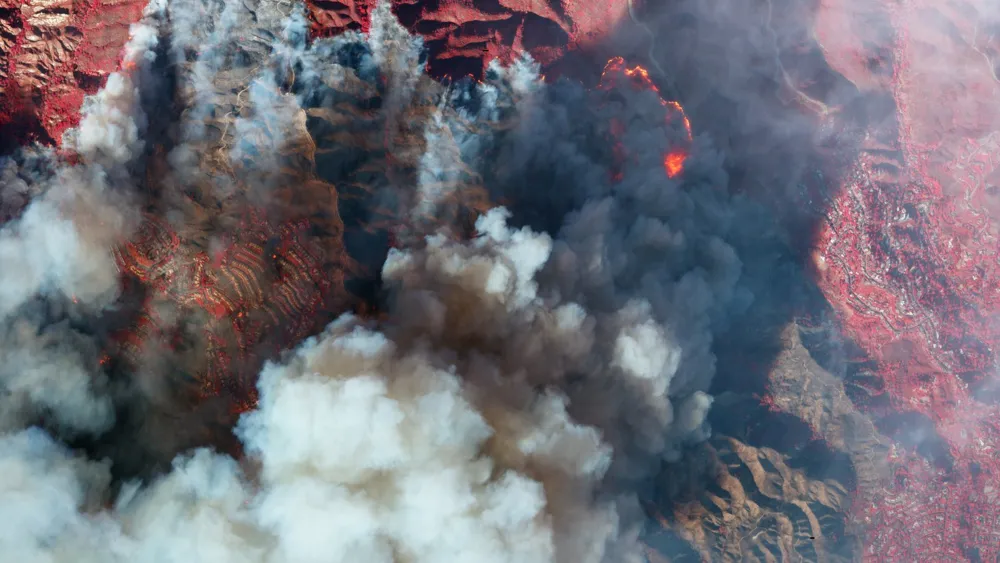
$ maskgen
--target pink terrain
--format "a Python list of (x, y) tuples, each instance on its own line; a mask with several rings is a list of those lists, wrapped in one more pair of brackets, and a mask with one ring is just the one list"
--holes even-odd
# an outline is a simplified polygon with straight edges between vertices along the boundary
[(129, 25), (139, 19), (146, 2), (140, 0), (0, 0), (0, 145), (5, 145), (16, 136), (19, 141), (36, 140), (48, 143), (58, 141), (65, 130), (76, 123), (76, 115), (85, 95), (95, 93), (109, 72), (117, 67), (120, 49), (128, 37)]
[[(127, 38), (129, 25), (139, 19), (146, 0), (0, 0), (0, 139), (37, 140), (46, 143), (58, 142), (63, 132), (76, 123), (76, 114), (85, 94), (94, 93), (118, 63), (120, 49)], [(526, 0), (500, 0), (496, 2), (473, 2), (458, 0), (437, 0), (432, 2), (394, 1), (400, 21), (424, 36), (432, 55), (430, 69), (434, 75), (480, 73), (485, 62), (497, 58), (508, 62), (515, 53), (527, 51), (543, 64), (553, 63), (569, 49), (584, 47), (606, 36), (628, 10), (627, 0), (600, 2), (537, 2)], [(375, 0), (312, 0), (306, 4), (315, 35), (333, 35), (349, 29), (365, 29)]]
[[(840, 318), (843, 329), (877, 365), (873, 373), (850, 380), (851, 399), (875, 419), (890, 420), (901, 415), (925, 417), (945, 450), (944, 462), (899, 442), (890, 449), (893, 478), (883, 489), (859, 492), (852, 513), (867, 531), (865, 558), (870, 561), (994, 561), (1000, 559), (1000, 417), (995, 359), (1000, 327), (996, 314), (1000, 290), (1000, 110), (1000, 7), (983, 14), (984, 0), (932, 1), (820, 0), (813, 31), (829, 65), (863, 91), (885, 94), (895, 102), (895, 117), (868, 132), (861, 152), (842, 185), (829, 189), (825, 221), (819, 228), (812, 254), (816, 281)], [(139, 17), (146, 0), (0, 0), (0, 150), (31, 140), (54, 144), (75, 121), (83, 96), (96, 90), (115, 67), (130, 24)], [(395, 0), (400, 21), (426, 38), (432, 56), (429, 66), (434, 75), (478, 73), (489, 59), (507, 60), (525, 49), (546, 66), (605, 37), (629, 11), (628, 1)], [(316, 36), (365, 28), (374, 0), (311, 0), (307, 6)], [(838, 111), (823, 108), (823, 117), (835, 124)]]
[[(982, 14), (983, 2), (936, 2), (920, 0), (878, 4), (859, 0), (824, 1), (815, 31), (830, 63), (861, 90), (891, 94), (897, 109), (894, 128), (869, 134), (861, 156), (829, 206), (814, 255), (819, 283), (841, 318), (846, 331), (877, 364), (877, 375), (856, 386), (853, 399), (876, 415), (914, 413), (929, 418), (950, 462), (936, 463), (897, 443), (890, 453), (895, 476), (889, 487), (861, 498), (854, 509), (869, 531), (865, 557), (872, 561), (993, 561), (1000, 557), (1000, 410), (990, 392), (997, 384), (995, 357), (1000, 328), (996, 317), (1000, 288), (997, 247), (1000, 230), (1000, 105), (998, 13)], [(873, 45), (885, 47), (882, 53), (872, 53)]]

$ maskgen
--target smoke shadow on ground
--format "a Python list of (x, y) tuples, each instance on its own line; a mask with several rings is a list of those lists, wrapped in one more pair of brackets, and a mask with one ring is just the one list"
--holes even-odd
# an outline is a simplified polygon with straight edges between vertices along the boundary
[[(710, 420), (718, 432), (741, 437), (752, 446), (766, 446), (794, 456), (812, 477), (824, 478), (844, 463), (841, 457), (813, 439), (808, 424), (794, 417), (770, 411), (753, 398), (767, 394), (767, 376), (783, 346), (779, 337), (783, 328), (800, 317), (822, 316), (828, 307), (809, 276), (809, 240), (825, 210), (822, 203), (838, 180), (839, 163), (850, 161), (855, 147), (850, 132), (865, 125), (863, 116), (849, 125), (832, 161), (828, 144), (820, 143), (820, 125), (780, 99), (781, 89), (772, 76), (750, 69), (736, 77), (717, 68), (721, 62), (736, 64), (709, 48), (712, 42), (731, 37), (720, 23), (682, 11), (692, 7), (679, 4), (644, 20), (656, 26), (657, 49), (668, 50), (694, 32), (703, 44), (676, 50), (681, 58), (669, 58), (644, 44), (622, 39), (644, 35), (627, 21), (612, 40), (592, 47), (563, 62), (561, 72), (594, 84), (604, 62), (613, 55), (621, 55), (631, 62), (665, 70), (651, 75), (665, 94), (682, 102), (697, 131), (707, 133), (727, 156), (726, 169), (731, 181), (730, 189), (759, 199), (770, 212), (761, 225), (747, 225), (739, 231), (743, 237), (732, 241), (744, 263), (744, 275), (756, 300), (714, 338), (718, 372), (710, 392), (718, 397), (728, 393), (739, 395), (741, 409), (714, 408)], [(383, 261), (391, 238), (382, 231), (345, 240), (349, 253), (363, 263)], [(345, 227), (361, 226), (371, 202), (359, 193), (361, 204), (350, 203), (350, 186), (340, 186)], [(555, 201), (538, 220), (544, 230), (554, 231), (574, 206), (572, 201)], [(317, 160), (319, 175), (339, 176), (342, 172), (323, 168), (336, 167), (338, 158), (349, 165), (356, 157), (346, 154)], [(848, 97), (849, 89), (827, 68), (823, 81), (833, 97)], [(369, 299), (378, 294), (378, 274), (355, 290)], [(523, 201), (511, 203), (521, 222), (534, 222)], [(741, 54), (749, 60), (768, 58), (768, 52), (751, 48)], [(645, 497), (668, 503), (652, 481)], [(763, 227), (776, 228), (779, 237), (764, 236)], [(688, 483), (708, 487), (708, 481), (693, 478)], [(683, 494), (696, 496), (702, 491), (690, 486)], [(747, 122), (746, 111), (761, 113)], [(720, 83), (720, 78), (733, 78), (732, 82)]]
[[(696, 130), (707, 131), (727, 154), (732, 187), (765, 201), (788, 238), (780, 261), (762, 265), (748, 277), (757, 283), (755, 304), (726, 334), (717, 337), (718, 372), (711, 391), (715, 396), (731, 391), (745, 396), (766, 395), (768, 374), (781, 343), (777, 338), (783, 326), (798, 319), (803, 343), (818, 364), (843, 381), (849, 398), (882, 432), (949, 473), (954, 465), (945, 442), (928, 419), (896, 410), (890, 405), (874, 361), (840, 331), (834, 312), (815, 283), (810, 253), (821, 225), (849, 167), (862, 151), (862, 134), (872, 134), (883, 146), (894, 146), (898, 128), (896, 103), (886, 92), (861, 91), (827, 64), (813, 32), (818, 2), (795, 3), (771, 0), (752, 7), (721, 3), (687, 2), (651, 3), (642, 24), (631, 24), (622, 30), (620, 43), (632, 45), (632, 57), (665, 72), (652, 74), (664, 92), (673, 92), (684, 106)], [(753, 401), (741, 401), (742, 413), (720, 408), (718, 400), (709, 417), (716, 432), (743, 437), (751, 445), (765, 445), (791, 455), (812, 478), (834, 478), (850, 487), (856, 480), (848, 458), (814, 437), (803, 420), (771, 412)], [(870, 65), (886, 59), (887, 45), (864, 44), (856, 47), (870, 52), (869, 69), (875, 76), (883, 71)], [(787, 76), (806, 96), (804, 103), (781, 81)], [(818, 321), (827, 326), (817, 332), (801, 329)], [(754, 39), (770, 36), (774, 41), (755, 44)], [(977, 397), (991, 395), (976, 386)]]
[[(819, 46), (808, 32), (818, 6), (815, 2), (779, 7), (777, 0), (751, 8), (695, 2), (650, 2), (637, 21), (624, 21), (612, 40), (574, 52), (546, 71), (552, 75), (576, 76), (594, 85), (604, 61), (613, 56), (624, 56), (631, 64), (643, 64), (664, 95), (682, 103), (696, 133), (706, 133), (724, 153), (732, 192), (748, 194), (770, 211), (767, 220), (781, 232), (774, 240), (762, 240), (749, 228), (745, 240), (733, 241), (744, 264), (744, 277), (756, 297), (750, 308), (714, 339), (718, 370), (710, 392), (718, 398), (709, 416), (714, 433), (734, 436), (755, 447), (771, 447), (791, 457), (790, 464), (801, 468), (813, 479), (834, 479), (850, 487), (857, 484), (849, 457), (820, 440), (806, 422), (789, 414), (773, 412), (758, 400), (768, 394), (768, 376), (783, 345), (779, 336), (788, 324), (810, 325), (813, 319), (836, 318), (812, 276), (811, 248), (837, 187), (860, 152), (861, 133), (873, 125), (895, 119), (895, 104), (884, 96), (862, 92), (826, 63)], [(805, 347), (823, 368), (846, 382), (871, 361), (845, 336), (826, 331), (803, 338)], [(680, 560), (695, 555), (684, 542), (664, 540), (665, 553)], [(655, 498), (661, 513), (667, 514), (672, 495), (658, 486), (648, 498)], [(685, 497), (698, 497), (709, 480), (679, 478), (696, 490), (684, 490)], [(817, 107), (840, 107), (836, 120), (824, 119)], [(781, 22), (767, 20), (766, 8), (782, 12)], [(664, 474), (676, 479), (678, 468), (665, 467)], [(718, 397), (725, 394), (734, 401), (723, 407)], [(800, 93), (783, 81), (787, 75), (794, 87), (801, 80)]]
[(25, 88), (16, 95), (10, 96), (11, 101), (7, 103), (12, 107), (0, 108), (1, 111), (9, 115), (0, 126), (0, 155), (9, 155), (18, 149), (23, 140), (36, 141), (45, 144), (52, 144), (52, 140), (41, 123), (35, 100), (31, 99), (30, 93)]
[[(843, 137), (837, 139), (835, 159), (831, 157), (830, 141), (821, 131), (822, 124), (781, 98), (781, 90), (773, 78), (754, 71), (742, 77), (753, 85), (721, 82), (717, 59), (699, 65), (699, 56), (716, 57), (712, 50), (682, 49), (688, 59), (662, 57), (646, 43), (625, 39), (645, 36), (634, 22), (624, 21), (609, 41), (590, 45), (543, 71), (550, 78), (564, 77), (595, 88), (605, 63), (613, 56), (623, 56), (629, 64), (643, 64), (666, 97), (679, 100), (692, 120), (696, 134), (706, 134), (725, 152), (731, 191), (755, 198), (768, 213), (737, 229), (740, 238), (731, 241), (744, 263), (744, 277), (755, 297), (748, 310), (731, 320), (731, 326), (716, 335), (714, 351), (718, 367), (711, 394), (736, 396), (735, 403), (711, 409), (709, 418), (716, 433), (737, 437), (753, 447), (769, 447), (790, 456), (790, 464), (816, 479), (834, 479), (850, 487), (856, 481), (847, 456), (819, 440), (807, 423), (793, 416), (768, 410), (758, 399), (768, 394), (768, 375), (783, 347), (780, 336), (785, 327), (804, 318), (832, 318), (828, 304), (809, 275), (810, 240), (825, 212), (823, 202), (843, 174), (842, 162), (849, 162), (858, 151), (853, 133), (863, 129), (878, 101), (868, 101), (828, 67), (821, 70), (832, 103), (854, 106)], [(354, 280), (353, 291), (368, 302), (381, 295), (378, 272), (392, 239), (386, 231), (361, 228), (371, 221), (370, 211), (377, 195), (349, 185), (339, 184), (341, 217), (345, 225), (345, 244), (350, 255), (366, 266), (367, 275)], [(566, 216), (580, 205), (580, 194), (555, 191), (503, 202), (514, 212), (512, 222), (556, 235)], [(644, 20), (662, 26), (657, 33), (658, 49), (669, 50), (672, 36), (687, 37), (693, 29), (703, 43), (726, 37), (721, 22), (706, 21), (693, 14), (655, 13)], [(326, 151), (316, 161), (320, 177), (340, 178), (364, 157), (363, 152), (345, 148)], [(805, 342), (825, 368), (838, 375), (845, 369), (841, 355), (826, 350), (830, 342), (815, 338)], [(657, 483), (664, 481), (662, 476), (647, 483), (643, 497), (656, 502), (658, 511), (666, 514), (671, 499)], [(461, 76), (469, 70), (460, 64), (453, 68), (440, 65), (431, 69), (436, 76)], [(322, 120), (309, 119), (308, 126), (314, 138), (332, 136)], [(707, 480), (691, 478), (684, 496), (698, 496)], [(538, 179), (539, 185), (560, 186), (559, 170), (554, 176)], [(747, 59), (766, 58), (767, 53), (753, 50), (743, 53)], [(358, 187), (373, 181), (362, 173), (353, 175)], [(667, 465), (662, 475), (671, 475), (684, 468)], [(747, 109), (764, 112), (748, 122)], [(678, 554), (689, 548), (677, 543)]]

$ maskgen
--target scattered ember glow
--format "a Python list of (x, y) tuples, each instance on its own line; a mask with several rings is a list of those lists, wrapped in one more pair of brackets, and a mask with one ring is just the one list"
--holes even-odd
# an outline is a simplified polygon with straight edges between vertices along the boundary
[[(606, 63), (597, 89), (604, 91), (611, 91), (626, 84), (635, 90), (653, 92), (658, 96), (660, 104), (666, 110), (665, 121), (667, 128), (682, 127), (686, 136), (685, 146), (673, 148), (665, 153), (663, 159), (664, 170), (668, 178), (677, 178), (683, 171), (693, 137), (691, 124), (680, 102), (665, 100), (657, 87), (650, 78), (647, 70), (641, 66), (627, 67), (623, 57), (614, 57)], [(624, 130), (623, 123), (611, 123), (611, 136), (618, 139)], [(616, 160), (621, 163), (626, 159), (620, 143), (616, 142), (614, 149)], [(621, 180), (622, 174), (620, 170), (612, 177), (616, 181)]]

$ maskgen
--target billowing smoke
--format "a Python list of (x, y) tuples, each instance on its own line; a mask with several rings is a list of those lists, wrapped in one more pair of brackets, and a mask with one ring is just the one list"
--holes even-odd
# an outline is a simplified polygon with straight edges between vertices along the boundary
[(136, 68), (131, 73), (114, 73), (108, 79), (106, 86), (83, 107), (80, 126), (67, 136), (65, 146), (86, 161), (87, 165), (61, 168), (41, 189), (42, 193), (29, 204), (18, 219), (7, 223), (0, 234), (0, 252), (4, 265), (0, 279), (0, 316), (6, 317), (35, 295), (56, 295), (98, 305), (107, 303), (117, 284), (110, 248), (128, 233), (129, 217), (127, 211), (120, 208), (128, 189), (128, 168), (140, 154), (144, 143), (141, 136), (145, 121), (140, 107), (138, 87), (133, 80), (143, 69), (149, 49), (157, 43), (152, 21), (158, 8), (152, 6), (148, 20), (133, 27), (132, 37), (125, 49), (123, 64)]
[[(2, 339), (0, 457), (0, 552), (16, 561), (431, 562), (460, 560), (575, 563), (642, 560), (638, 535), (643, 524), (635, 490), (664, 463), (682, 460), (685, 445), (707, 438), (708, 388), (714, 373), (713, 336), (752, 299), (739, 285), (742, 263), (726, 240), (742, 203), (729, 197), (720, 157), (703, 137), (693, 140), (682, 177), (665, 175), (662, 155), (686, 140), (684, 130), (664, 126), (664, 105), (656, 93), (622, 84), (597, 92), (569, 82), (545, 84), (528, 58), (506, 69), (495, 64), (485, 82), (443, 86), (423, 75), (423, 44), (399, 25), (385, 1), (373, 11), (371, 32), (307, 42), (303, 14), (284, 3), (215, 4), (181, 1), (152, 4), (125, 51), (123, 67), (85, 107), (81, 125), (63, 141), (80, 163), (59, 162), (41, 184), (24, 163), (4, 172), (3, 196), (28, 203), (0, 234)], [(374, 318), (344, 313), (315, 336), (278, 314), (307, 301), (304, 284), (266, 296), (250, 265), (231, 270), (245, 301), (233, 306), (202, 283), (221, 248), (244, 235), (237, 211), (253, 208), (282, 221), (303, 217), (337, 245), (362, 245), (360, 263), (377, 269), (385, 296)], [(271, 332), (294, 335), (259, 373), (252, 403), (234, 427), (241, 448), (190, 448), (161, 423), (155, 432), (124, 432), (116, 415), (141, 396), (162, 411), (180, 407), (185, 394), (168, 391), (182, 372), (198, 371), (226, 333), (221, 329), (203, 343), (195, 329), (231, 315), (233, 328), (280, 299)], [(126, 244), (142, 219), (145, 237), (162, 223), (198, 243), (190, 278), (155, 246), (140, 257), (150, 290), (144, 305), (170, 344), (143, 343), (108, 374), (99, 327), (126, 308), (115, 257), (142, 253)], [(174, 73), (177, 126), (146, 126), (141, 90), (157, 71)], [(123, 435), (141, 447), (177, 455), (168, 471), (121, 469), (121, 456), (92, 443), (125, 447)], [(344, 225), (375, 231), (389, 223), (397, 247), (373, 251), (371, 239), (348, 240)], [(331, 251), (321, 259), (324, 277), (344, 277), (350, 261)], [(259, 359), (270, 334), (255, 342), (234, 328), (240, 349)], [(287, 245), (280, 233), (255, 244), (277, 260)], [(267, 280), (284, 290), (296, 271), (278, 269)], [(147, 143), (166, 149), (160, 162), (145, 163)], [(487, 196), (511, 205), (488, 209)], [(84, 445), (73, 441), (81, 431), (92, 435)], [(196, 416), (175, 427), (198, 428)], [(362, 204), (337, 203), (351, 193)], [(460, 217), (479, 216), (471, 229)]]
[[(111, 305), (118, 292), (118, 273), (112, 258), (112, 246), (123, 241), (135, 226), (130, 169), (142, 155), (145, 121), (136, 79), (148, 71), (151, 51), (157, 43), (156, 29), (164, 7), (156, 1), (147, 8), (143, 20), (132, 28), (131, 38), (124, 50), (123, 65), (131, 70), (110, 75), (106, 86), (83, 107), (80, 126), (69, 134), (63, 143), (86, 163), (78, 166), (52, 164), (39, 171), (36, 164), (20, 167), (8, 160), (3, 193), (35, 191), (30, 201), (24, 201), (19, 216), (3, 225), (0, 235), (0, 334), (0, 409), (3, 413), (0, 429), (16, 428), (41, 413), (65, 431), (97, 432), (109, 429), (114, 417), (110, 398), (102, 391), (106, 379), (98, 366), (97, 344), (73, 326), (71, 319), (56, 320), (54, 310), (65, 310), (61, 315), (77, 316)], [(26, 159), (56, 160), (51, 154)], [(39, 297), (49, 298), (47, 305), (36, 302)]]

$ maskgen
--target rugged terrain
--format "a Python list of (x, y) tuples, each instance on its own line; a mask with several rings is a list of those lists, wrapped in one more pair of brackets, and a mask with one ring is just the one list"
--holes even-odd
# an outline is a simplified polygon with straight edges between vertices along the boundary
[[(816, 257), (821, 287), (842, 316), (846, 330), (876, 363), (847, 379), (852, 398), (900, 440), (891, 455), (895, 478), (891, 486), (867, 498), (859, 510), (873, 530), (870, 552), (892, 559), (991, 561), (998, 557), (997, 503), (990, 497), (1000, 472), (995, 453), (1000, 441), (1000, 415), (995, 396), (997, 339), (998, 237), (997, 177), (1000, 82), (997, 76), (1000, 12), (990, 4), (972, 2), (869, 5), (864, 13), (849, 2), (822, 7), (817, 18), (817, 38), (831, 63), (862, 90), (882, 97), (895, 108), (894, 116), (866, 138), (860, 156), (831, 203), (817, 242)], [(856, 62), (837, 27), (844, 23), (858, 29), (865, 27), (878, 58), (866, 69)], [(910, 534), (894, 533), (905, 526)]]
[(59, 140), (63, 131), (76, 122), (79, 109), (85, 95), (95, 93), (106, 77), (118, 64), (121, 49), (128, 36), (129, 26), (139, 18), (145, 3), (140, 1), (96, 1), (92, 2), (50, 1), (21, 2), (17, 0), (5, 0), (0, 6), (0, 89), (3, 100), (0, 109), (0, 138), (7, 148), (15, 139), (34, 140), (51, 143)]
[[(3, 0), (0, 9), (0, 139), (58, 142), (63, 131), (74, 124), (84, 95), (94, 93), (105, 77), (117, 67), (121, 47), (127, 38), (129, 25), (137, 21), (146, 2), (139, 0), (52, 1), (48, 0)], [(402, 23), (426, 37), (432, 75), (460, 77), (468, 74), (481, 75), (486, 62), (495, 58), (509, 62), (516, 53), (527, 51), (544, 64), (554, 63), (569, 49), (585, 48), (605, 37), (629, 10), (627, 0), (589, 3), (544, 3), (507, 0), (495, 3), (452, 0), (421, 2), (407, 0), (394, 3)], [(348, 30), (365, 30), (375, 0), (318, 1), (306, 2), (315, 35), (333, 35)]]
[[(702, 17), (698, 8), (668, 12), (671, 24), (631, 26), (632, 42), (621, 40), (623, 53), (659, 62), (637, 81), (683, 101), (692, 122), (737, 147), (790, 110), (827, 142), (812, 158), (789, 163), (759, 135), (758, 152), (735, 149), (737, 165), (764, 186), (737, 186), (762, 198), (791, 197), (803, 210), (785, 218), (814, 283), (831, 308), (822, 313), (809, 306), (789, 313), (798, 321), (771, 327), (778, 351), (770, 364), (749, 369), (757, 382), (715, 403), (748, 413), (699, 447), (700, 470), (683, 477), (665, 472), (650, 511), (667, 529), (651, 533), (647, 542), (670, 560), (887, 561), (993, 561), (1000, 543), (996, 450), (1000, 442), (996, 363), (1000, 174), (996, 108), (1000, 91), (1000, 19), (977, 3), (780, 2), (769, 0), (744, 18), (748, 39), (735, 34), (729, 47), (758, 57), (738, 67), (729, 52), (713, 55), (712, 25), (701, 28), (684, 19)], [(345, 155), (316, 152), (317, 143), (360, 136), (342, 129), (338, 109), (313, 108), (301, 117), (301, 136), (282, 157), (297, 161), (286, 169), (316, 171), (294, 181), (312, 189), (278, 197), (326, 198), (327, 216), (259, 217), (249, 205), (238, 216), (226, 217), (238, 239), (221, 244), (200, 236), (199, 222), (214, 220), (198, 210), (214, 206), (212, 190), (191, 186), (189, 219), (182, 230), (160, 224), (152, 213), (137, 238), (117, 252), (120, 266), (141, 290), (145, 313), (121, 335), (119, 355), (127, 362), (131, 343), (155, 336), (162, 302), (189, 309), (204, 319), (196, 333), (164, 336), (193, 345), (189, 370), (198, 396), (236, 396), (225, 417), (246, 409), (255, 400), (245, 381), (259, 366), (258, 354), (316, 330), (316, 310), (342, 310), (354, 304), (345, 280), (364, 276), (364, 266), (344, 252), (345, 235), (355, 241), (385, 233), (342, 220), (344, 207), (366, 196), (362, 186), (328, 186), (321, 177), (324, 166), (339, 166)], [(80, 104), (117, 67), (129, 24), (138, 19), (145, 2), (8, 1), (0, 6), (0, 136), (4, 150), (31, 140), (55, 145), (76, 120)], [(484, 62), (526, 50), (553, 68), (568, 51), (608, 50), (601, 42), (637, 8), (624, 1), (603, 3), (439, 2), (397, 1), (399, 20), (426, 37), (432, 74), (440, 78), (482, 73)], [(206, 119), (205, 166), (217, 173), (239, 175), (212, 154), (238, 141), (229, 128), (245, 103), (246, 77), (234, 75), (216, 86), (221, 110)], [(332, 35), (348, 29), (365, 30), (373, 2), (309, 2), (313, 35)], [(710, 117), (728, 90), (745, 86), (754, 64), (766, 70), (774, 95), (758, 101), (731, 95), (732, 131)], [(768, 423), (798, 437), (768, 441)], [(773, 53), (761, 57), (760, 37), (773, 37)], [(351, 95), (362, 101), (377, 97), (360, 85)], [(379, 174), (382, 167), (370, 162), (361, 174)], [(291, 327), (292, 335), (274, 335), (272, 326)], [(834, 460), (824, 472), (810, 458)], [(486, 205), (478, 200), (461, 202), (465, 208)], [(300, 237), (306, 229), (323, 237)], [(341, 271), (341, 278), (315, 273)]]

